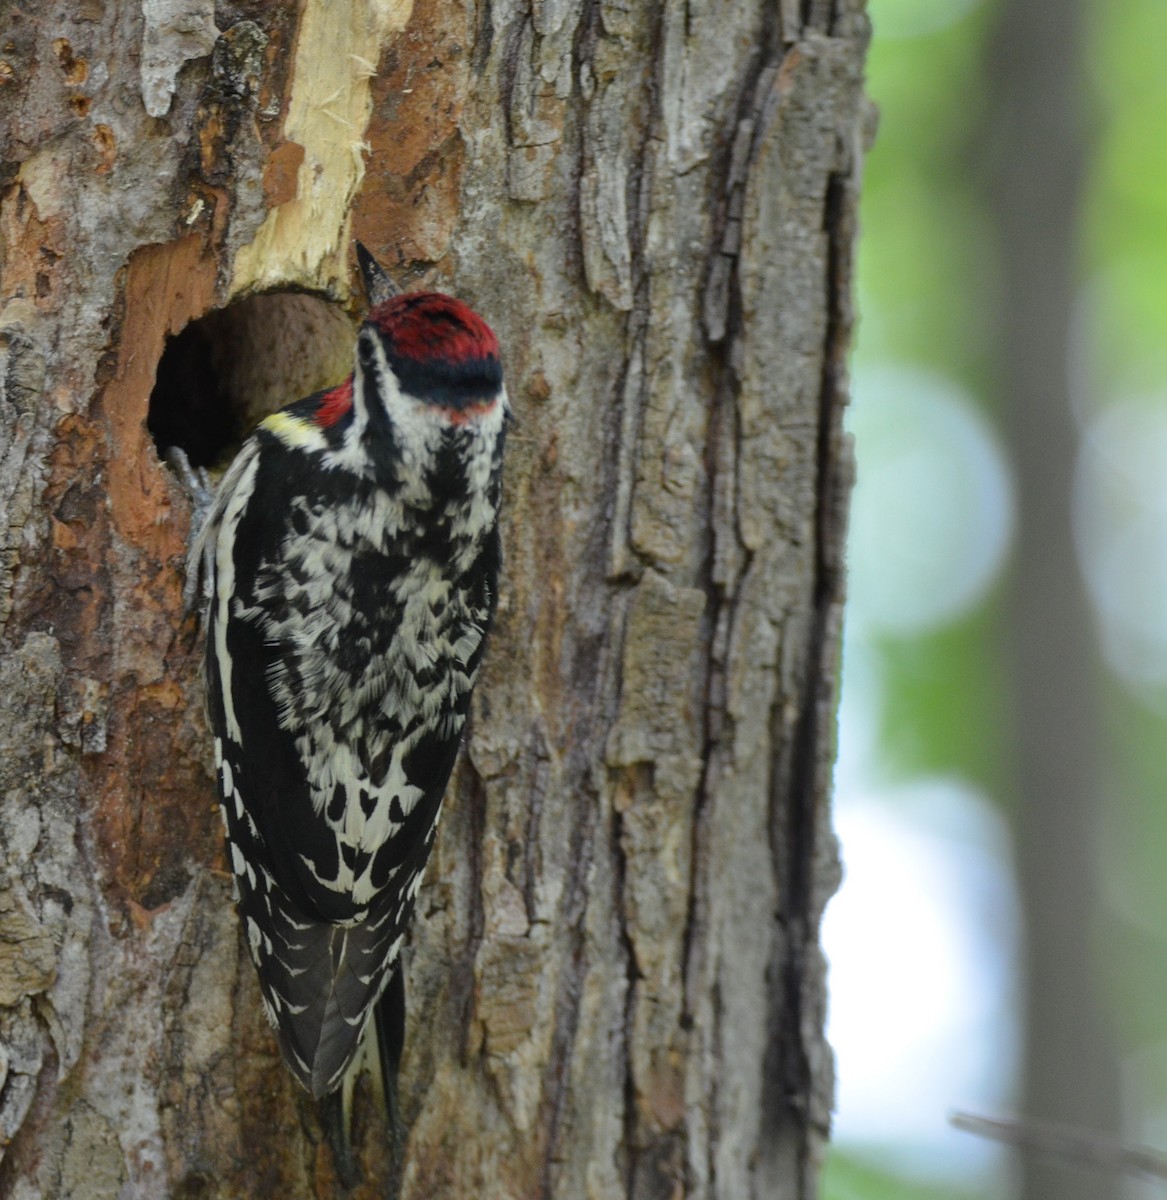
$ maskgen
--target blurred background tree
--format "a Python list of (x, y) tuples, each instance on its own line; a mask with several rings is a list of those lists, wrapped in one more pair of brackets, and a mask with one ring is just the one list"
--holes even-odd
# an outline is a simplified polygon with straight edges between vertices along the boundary
[(837, 805), (848, 878), (826, 921), (841, 1098), (826, 1197), (1095, 1197), (1151, 1195), (1149, 1186), (1077, 1166), (1011, 1155), (946, 1127), (948, 1112), (961, 1109), (1071, 1123), (1167, 1150), (1166, 871), (1164, 717), (1167, 707), (1167, 164), (1162, 149), (1167, 121), (1167, 3), (1147, 0), (869, 0), (874, 31), (868, 86), (883, 115), (864, 183), (853, 426), (858, 448)]

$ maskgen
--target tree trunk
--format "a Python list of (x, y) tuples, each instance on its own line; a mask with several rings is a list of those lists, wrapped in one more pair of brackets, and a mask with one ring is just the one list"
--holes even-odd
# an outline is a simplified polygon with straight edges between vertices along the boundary
[[(841, 429), (866, 27), (861, 0), (648, 4), (546, 0), (528, 6), (431, 0), (155, 0), (35, 5), (15, 3), (0, 38), (2, 318), (0, 381), (0, 1193), (18, 1198), (340, 1196), (313, 1105), (282, 1067), (231, 906), (202, 703), (197, 625), (181, 613), (189, 500), (160, 460), (151, 433), (211, 462), (255, 416), (344, 374), (352, 341), (349, 242), (355, 232), (403, 284), (453, 291), (478, 308), (498, 332), (517, 417), (505, 477), (505, 565), (499, 617), (407, 953), (408, 1026), (401, 1095), (410, 1132), (401, 1186), (403, 1197), (811, 1197), (833, 1097), (817, 925), (838, 874), (827, 813), (849, 460)], [(389, 1174), (383, 1121), (363, 1084), (354, 1099), (364, 1196), (383, 1195)]]
[[(995, 369), (1018, 480), (1018, 542), (1009, 593), (1009, 660), (1013, 681), (1017, 774), (1017, 867), (1025, 932), (1023, 1080), (1019, 1101), (1024, 1119), (1079, 1127), (1116, 1136), (1122, 1131), (1122, 1062), (1100, 957), (1095, 951), (1105, 913), (1100, 832), (1109, 803), (1103, 767), (1099, 684), (1103, 674), (1092, 613), (1079, 568), (1073, 524), (1078, 425), (1071, 398), (1083, 383), (1073, 376), (1081, 285), (1077, 271), (1084, 182), (1090, 154), (1085, 106), (1087, 49), (1086, 6), (1076, 0), (1011, 0), (1000, 7), (989, 49), (993, 107), (987, 118), (991, 171), (988, 185), (1002, 262)], [(1021, 1164), (1025, 1200), (1108, 1200), (1123, 1193), (1122, 1180), (1047, 1157), (1026, 1154)]]

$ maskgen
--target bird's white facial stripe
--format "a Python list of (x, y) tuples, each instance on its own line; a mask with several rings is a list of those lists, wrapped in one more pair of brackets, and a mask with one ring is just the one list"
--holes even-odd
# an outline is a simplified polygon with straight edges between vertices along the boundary
[[(446, 408), (403, 392), (396, 375), (389, 363), (380, 339), (376, 337), (373, 341), (373, 370), (369, 373), (376, 380), (377, 395), (365, 396), (365, 404), (383, 403), (401, 448), (414, 462), (423, 463), (431, 457), (441, 438), (453, 426), (482, 426), (479, 436), (493, 447), (508, 410), (505, 388), (501, 387), (495, 396), (469, 405), (465, 409)], [(358, 369), (357, 376), (364, 374)]]

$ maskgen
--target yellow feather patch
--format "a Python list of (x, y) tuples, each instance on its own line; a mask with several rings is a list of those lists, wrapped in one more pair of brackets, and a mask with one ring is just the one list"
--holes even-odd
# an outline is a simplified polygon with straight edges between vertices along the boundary
[(289, 447), (319, 450), (326, 449), (328, 443), (322, 430), (312, 422), (296, 417), (284, 411), (279, 411), (270, 415), (261, 423), (261, 427), (274, 434)]

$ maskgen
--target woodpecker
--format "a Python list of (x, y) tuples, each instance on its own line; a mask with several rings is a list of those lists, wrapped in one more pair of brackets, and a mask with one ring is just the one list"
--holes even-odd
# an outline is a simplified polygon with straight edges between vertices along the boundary
[(373, 305), (358, 334), (353, 373), (340, 385), (291, 404), (264, 419), (224, 475), (198, 546), (206, 598), (206, 681), (222, 811), (238, 907), (266, 1009), (288, 1067), (313, 1097), (327, 1097), (338, 1089), (374, 1010), (399, 1051), (404, 1017), (400, 954), (461, 738), (495, 608), (500, 557), (498, 525), (504, 443), (510, 412), (496, 338), (482, 318), (457, 299), (433, 292), (389, 296), (386, 277), (361, 247), (361, 261)]

